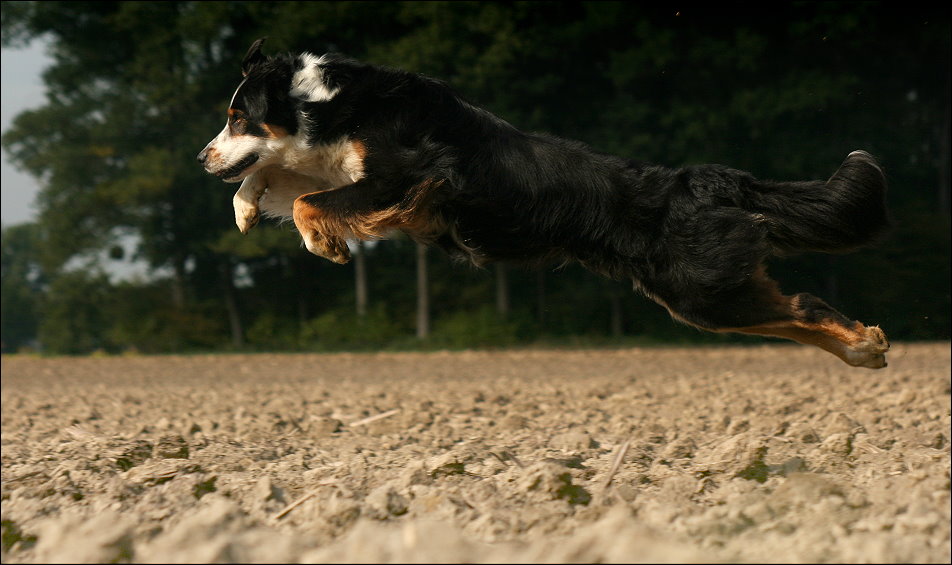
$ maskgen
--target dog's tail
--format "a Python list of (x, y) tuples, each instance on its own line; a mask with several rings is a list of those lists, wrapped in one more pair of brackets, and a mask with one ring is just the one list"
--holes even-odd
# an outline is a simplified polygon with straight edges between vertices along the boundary
[(885, 201), (887, 183), (883, 170), (872, 155), (864, 151), (852, 151), (828, 181), (785, 182), (756, 181), (752, 208), (764, 218), (770, 243), (777, 254), (787, 254), (808, 251), (835, 253), (851, 251), (875, 241), (886, 229), (890, 223)]

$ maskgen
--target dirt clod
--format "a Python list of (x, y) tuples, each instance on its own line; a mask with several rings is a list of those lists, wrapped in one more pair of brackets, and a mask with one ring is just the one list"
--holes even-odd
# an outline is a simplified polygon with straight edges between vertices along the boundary
[(187, 459), (189, 456), (189, 449), (188, 444), (184, 438), (180, 435), (174, 434), (160, 436), (153, 449), (154, 456), (158, 458), (169, 459)]

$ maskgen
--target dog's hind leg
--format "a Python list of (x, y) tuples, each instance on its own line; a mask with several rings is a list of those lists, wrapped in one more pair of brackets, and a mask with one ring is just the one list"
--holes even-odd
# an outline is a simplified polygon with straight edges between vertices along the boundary
[[(815, 345), (834, 354), (850, 365), (876, 369), (888, 366), (884, 355), (889, 348), (889, 344), (883, 331), (877, 326), (865, 326), (857, 321), (845, 322), (829, 317), (816, 322), (805, 322), (801, 320), (768, 323), (757, 326), (724, 330), (750, 334), (772, 336), (790, 339), (808, 345)], [(797, 294), (792, 300), (803, 299), (822, 303), (822, 301), (808, 294)]]
[(788, 296), (781, 293), (776, 283), (761, 268), (744, 286), (729, 291), (707, 296), (703, 299), (689, 298), (673, 305), (665, 304), (674, 315), (693, 325), (715, 332), (732, 332), (785, 338), (804, 344), (816, 346), (837, 356), (849, 365), (877, 369), (887, 366), (885, 357), (889, 344), (883, 331), (878, 326), (865, 326), (860, 322), (849, 319), (817, 297), (804, 293)]
[(820, 299), (807, 293), (802, 293), (791, 296), (784, 296), (786, 314), (784, 318), (745, 327), (718, 330), (785, 338), (809, 345), (814, 345), (835, 355), (848, 364), (853, 366), (877, 369), (887, 366), (885, 355), (889, 348), (889, 343), (883, 331), (877, 326), (865, 326), (860, 322), (847, 318)]

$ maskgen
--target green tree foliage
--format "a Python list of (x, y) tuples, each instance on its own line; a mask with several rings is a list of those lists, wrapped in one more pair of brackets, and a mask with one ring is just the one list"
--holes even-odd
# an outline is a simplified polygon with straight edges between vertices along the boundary
[(28, 346), (36, 339), (39, 314), (38, 310), (45, 280), (44, 273), (36, 259), (39, 253), (39, 227), (35, 224), (24, 224), (3, 229), (0, 244), (0, 334), (2, 334), (2, 347), (4, 351), (21, 349)]
[[(893, 339), (950, 337), (949, 258), (949, 17), (937, 5), (831, 2), (691, 6), (684, 8), (623, 2), (3, 2), (3, 44), (18, 45), (41, 36), (50, 39), (54, 63), (43, 75), (51, 97), (45, 106), (19, 114), (2, 142), (17, 164), (43, 181), (37, 224), (3, 231), (3, 338), (6, 351), (37, 337), (50, 352), (81, 352), (98, 348), (164, 351), (242, 346), (262, 349), (400, 347), (412, 342), (415, 299), (415, 249), (402, 237), (367, 247), (370, 307), (365, 320), (355, 318), (353, 271), (307, 255), (291, 226), (264, 223), (242, 237), (232, 225), (231, 190), (196, 166), (194, 156), (221, 127), (229, 95), (239, 79), (238, 62), (253, 39), (268, 35), (267, 51), (339, 51), (365, 61), (418, 71), (446, 80), (465, 96), (521, 127), (583, 140), (599, 150), (671, 166), (716, 161), (775, 179), (825, 178), (849, 151), (861, 147), (883, 158), (889, 176), (896, 229), (880, 247), (843, 257), (805, 256), (775, 261), (770, 268), (786, 289), (817, 292), (853, 316), (886, 327)], [(536, 339), (604, 339), (620, 321), (624, 334), (667, 340), (722, 339), (671, 323), (663, 309), (637, 296), (623, 283), (602, 280), (574, 265), (539, 275), (518, 269), (509, 270), (511, 316), (493, 321), (494, 272), (457, 265), (432, 252), (428, 255), (434, 346), (499, 345)], [(154, 269), (149, 281), (115, 284), (93, 269), (76, 269), (131, 235), (136, 243), (133, 256)]]
[(103, 349), (107, 346), (105, 334), (108, 330), (108, 319), (106, 313), (106, 307), (108, 300), (108, 278), (100, 273), (96, 274), (83, 271), (70, 271), (59, 274), (52, 282), (41, 307), (41, 320), (38, 331), (38, 336), (41, 342), (52, 351), (67, 354), (78, 354)]

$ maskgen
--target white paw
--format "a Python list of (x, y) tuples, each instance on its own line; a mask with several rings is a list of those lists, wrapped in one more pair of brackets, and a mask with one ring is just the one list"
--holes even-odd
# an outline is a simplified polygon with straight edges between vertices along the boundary
[(260, 217), (260, 213), (257, 202), (249, 202), (241, 197), (239, 192), (234, 196), (233, 203), (236, 224), (241, 232), (245, 234), (258, 223)]

